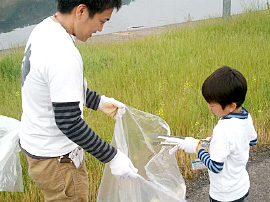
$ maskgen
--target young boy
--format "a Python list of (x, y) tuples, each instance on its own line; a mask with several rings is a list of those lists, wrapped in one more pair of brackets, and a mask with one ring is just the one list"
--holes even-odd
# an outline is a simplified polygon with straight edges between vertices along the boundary
[(206, 101), (207, 101), (209, 110), (220, 119), (214, 129), (211, 138), (209, 153), (201, 146), (200, 141), (191, 137), (188, 137), (179, 142), (178, 148), (184, 150), (188, 153), (198, 153), (198, 158), (205, 164), (209, 171), (210, 187), (210, 202), (222, 202), (226, 201), (242, 202), (248, 196), (250, 184), (249, 177), (246, 167), (249, 156), (249, 146), (257, 145), (257, 134), (254, 128), (251, 116), (248, 112), (242, 105), (245, 99), (247, 88), (247, 84), (243, 75), (237, 70), (225, 66), (218, 69), (211, 74), (204, 82), (202, 88), (202, 93)]

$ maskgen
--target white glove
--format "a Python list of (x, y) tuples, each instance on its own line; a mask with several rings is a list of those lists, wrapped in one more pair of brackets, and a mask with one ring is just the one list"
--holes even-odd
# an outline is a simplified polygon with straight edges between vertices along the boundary
[[(175, 143), (179, 143), (173, 147), (173, 148), (169, 150), (169, 154), (171, 155), (175, 153), (178, 149), (183, 149), (183, 147), (185, 140), (183, 139), (173, 138), (171, 139), (175, 139), (177, 140), (173, 142)], [(166, 140), (166, 142), (172, 142), (167, 140)]]
[(182, 144), (184, 140), (184, 139), (172, 137), (170, 136), (166, 137), (161, 137), (166, 140), (164, 141), (167, 143), (175, 143)]
[[(101, 98), (98, 108), (105, 114), (113, 118), (115, 118), (116, 115), (118, 111), (118, 109), (125, 109), (125, 105), (122, 103), (118, 101), (113, 98), (105, 97), (107, 96), (102, 95)], [(121, 114), (123, 114), (126, 112), (122, 110)]]
[(111, 173), (117, 178), (125, 178), (123, 179), (130, 178), (136, 178), (140, 175), (137, 174), (138, 170), (139, 169), (136, 169), (129, 158), (123, 153), (119, 150), (117, 150), (117, 154), (115, 156), (110, 162)]
[(169, 153), (170, 154), (171, 154), (175, 153), (178, 149), (182, 149), (183, 150), (187, 153), (197, 153), (196, 148), (197, 150), (197, 147), (200, 142), (201, 141), (192, 137), (186, 137), (185, 139), (180, 141), (178, 139), (178, 145), (177, 145), (170, 150)]

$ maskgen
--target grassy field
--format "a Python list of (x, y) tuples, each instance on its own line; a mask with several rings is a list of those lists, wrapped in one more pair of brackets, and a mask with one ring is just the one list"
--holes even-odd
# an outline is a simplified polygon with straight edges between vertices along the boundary
[[(84, 61), (85, 73), (89, 87), (97, 92), (119, 100), (132, 107), (154, 114), (158, 115), (167, 121), (174, 135), (202, 138), (211, 135), (212, 130), (218, 119), (209, 112), (206, 103), (201, 94), (201, 86), (206, 77), (219, 67), (226, 65), (235, 68), (244, 74), (248, 83), (248, 92), (244, 105), (252, 115), (258, 134), (259, 145), (269, 144), (270, 116), (269, 112), (270, 104), (270, 14), (266, 12), (248, 12), (243, 15), (228, 19), (219, 19), (211, 21), (201, 22), (191, 27), (187, 27), (177, 30), (172, 30), (163, 34), (122, 42), (78, 45)], [(19, 48), (11, 51), (0, 58), (0, 95), (1, 99), (0, 114), (20, 119), (21, 111), (20, 86), (20, 68), (24, 50)], [(43, 200), (42, 194), (35, 186), (27, 174), (27, 168), (22, 157), (21, 159), (24, 179), (25, 193), (0, 193), (0, 201), (7, 202), (21, 201), (34, 202)], [(94, 130), (105, 140), (110, 141), (113, 132), (114, 120), (108, 118), (100, 112), (85, 110), (85, 119)], [(87, 164), (90, 183), (90, 201), (94, 202), (96, 197), (104, 166), (91, 156), (87, 154)], [(190, 170), (190, 162), (196, 156), (177, 152), (177, 157), (181, 172), (185, 179), (191, 179), (195, 172)]]

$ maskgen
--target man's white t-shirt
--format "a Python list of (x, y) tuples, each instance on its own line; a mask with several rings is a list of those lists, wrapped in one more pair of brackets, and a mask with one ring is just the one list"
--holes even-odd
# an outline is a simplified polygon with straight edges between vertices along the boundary
[(23, 111), (21, 121), (22, 128), (19, 136), (22, 148), (32, 155), (44, 157), (56, 157), (67, 153), (79, 146), (65, 136), (59, 129), (56, 124), (53, 111), (52, 102), (80, 102), (80, 108), (82, 112), (84, 96), (83, 83), (83, 64), (81, 56), (74, 44), (73, 37), (69, 35), (66, 31), (60, 24), (55, 22), (49, 17), (35, 27), (26, 45), (22, 68), (22, 107)]
[(220, 201), (232, 201), (238, 199), (242, 197), (248, 192), (250, 185), (249, 176), (246, 169), (246, 165), (248, 161), (249, 157), (249, 151), (250, 149), (249, 142), (257, 138), (257, 134), (254, 128), (252, 119), (249, 113), (248, 119), (237, 119), (239, 118), (223, 119), (219, 120), (218, 124), (214, 128), (209, 151), (211, 160), (218, 162), (224, 162), (223, 170), (219, 173), (216, 173), (209, 171), (210, 187), (210, 196), (214, 199)]

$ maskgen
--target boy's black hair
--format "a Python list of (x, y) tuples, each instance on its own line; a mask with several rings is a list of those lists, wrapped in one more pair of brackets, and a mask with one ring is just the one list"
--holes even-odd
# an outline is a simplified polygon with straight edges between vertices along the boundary
[(89, 11), (89, 15), (91, 18), (97, 13), (102, 13), (104, 10), (112, 8), (116, 8), (118, 12), (122, 5), (122, 0), (58, 0), (58, 3), (57, 10), (62, 13), (70, 13), (73, 9), (75, 7), (81, 4), (82, 4), (86, 5)]
[(242, 74), (238, 71), (234, 69), (227, 66), (223, 66), (212, 73), (204, 82), (202, 86), (202, 93), (206, 101), (209, 103), (213, 102), (221, 105), (223, 109), (228, 105), (232, 103), (236, 103), (237, 104), (237, 108), (241, 106), (244, 102), (247, 90), (247, 84), (246, 80)]

